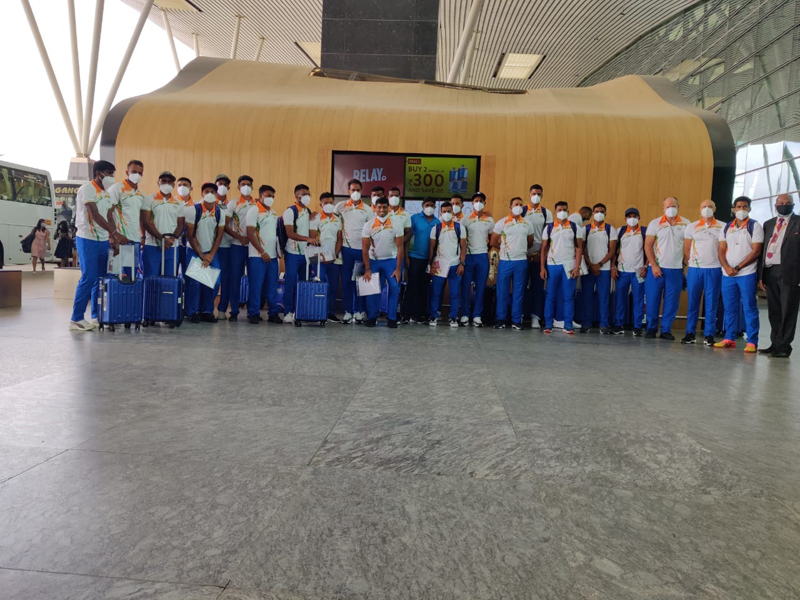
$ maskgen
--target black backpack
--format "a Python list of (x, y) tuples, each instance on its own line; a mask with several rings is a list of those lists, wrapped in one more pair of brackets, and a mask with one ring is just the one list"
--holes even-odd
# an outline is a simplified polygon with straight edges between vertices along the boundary
[[(433, 255), (433, 260), (435, 260), (438, 249), (439, 241), (442, 229), (442, 224), (440, 221), (436, 226), (435, 242), (434, 246)], [(454, 230), (456, 234), (457, 242), (457, 252), (460, 252), (460, 248), (459, 244), (461, 237), (460, 233), (461, 233), (460, 222), (454, 222)]]
[[(283, 216), (280, 216), (278, 220), (277, 232), (279, 245), (282, 253), (285, 253), (286, 245), (289, 239)], [(299, 208), (293, 204), (289, 207), (293, 211), (295, 227), (299, 216)]]

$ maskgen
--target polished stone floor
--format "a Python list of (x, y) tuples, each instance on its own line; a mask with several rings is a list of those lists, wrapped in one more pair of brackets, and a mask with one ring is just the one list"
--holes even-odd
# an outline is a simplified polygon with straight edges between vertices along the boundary
[(69, 303), (53, 300), (51, 275), (26, 274), (24, 308), (0, 313), (0, 599), (271, 599), (797, 599), (800, 595), (800, 358), (785, 361), (657, 340), (578, 335), (411, 326), (395, 330), (330, 325), (324, 329), (224, 323), (130, 332), (76, 334), (67, 331)]

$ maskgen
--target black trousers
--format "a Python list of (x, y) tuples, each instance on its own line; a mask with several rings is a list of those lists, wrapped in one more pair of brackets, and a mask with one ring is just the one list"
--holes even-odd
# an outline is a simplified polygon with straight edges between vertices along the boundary
[(765, 267), (763, 274), (763, 281), (766, 287), (768, 307), (768, 316), (771, 328), (771, 344), (774, 351), (792, 352), (791, 344), (794, 338), (800, 305), (800, 286), (786, 284), (781, 276), (781, 265)]
[(427, 315), (428, 311), (428, 297), (431, 279), (429, 274), (426, 272), (429, 262), (425, 259), (410, 257), (410, 265), (408, 271), (408, 281), (402, 309), (402, 314), (406, 317), (411, 317), (417, 319), (421, 319)]

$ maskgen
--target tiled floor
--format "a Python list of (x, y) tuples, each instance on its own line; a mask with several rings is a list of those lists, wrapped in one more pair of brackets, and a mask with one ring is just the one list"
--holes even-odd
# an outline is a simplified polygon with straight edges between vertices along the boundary
[(66, 331), (70, 303), (51, 299), (52, 276), (26, 274), (24, 309), (0, 312), (0, 598), (14, 599), (396, 599), (792, 599), (800, 597), (800, 372), (795, 362), (643, 339), (503, 331), (408, 326), (396, 331), (337, 325), (320, 328), (222, 323), (130, 332), (77, 334)]

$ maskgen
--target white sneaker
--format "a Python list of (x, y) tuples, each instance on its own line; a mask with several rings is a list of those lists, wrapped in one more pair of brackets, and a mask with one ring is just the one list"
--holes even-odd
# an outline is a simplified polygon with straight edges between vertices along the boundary
[(354, 315), (355, 323), (358, 324), (363, 323), (363, 322), (365, 318), (365, 313), (363, 312), (356, 312)]
[(89, 331), (94, 330), (97, 326), (86, 320), (76, 321), (70, 321), (69, 331)]
[(432, 327), (436, 327), (438, 324), (438, 319), (436, 318), (431, 318), (431, 319), (428, 323), (428, 325)]
[(450, 319), (450, 323), (449, 323), (451, 328), (458, 328), (459, 326), (458, 321), (455, 319)]
[(94, 318), (91, 318), (88, 322), (94, 326), (96, 329), (99, 325), (99, 323), (98, 319)]
[(555, 319), (553, 327), (556, 329), (563, 329), (564, 327), (564, 321), (562, 320), (560, 321)]
[(479, 317), (474, 317), (472, 321), (472, 326), (475, 327), (483, 327), (482, 319)]
[(285, 323), (294, 323), (295, 321), (294, 312), (289, 312), (291, 313), (288, 313), (284, 316), (283, 321)]
[(350, 312), (345, 312), (342, 319), (342, 323), (345, 324), (349, 324), (353, 322), (353, 316)]
[(463, 316), (460, 318), (460, 322), (465, 325), (467, 325), (469, 322), (469, 317), (465, 316)]
[(539, 316), (534, 314), (532, 317), (531, 328), (534, 329), (539, 329), (541, 328), (540, 324), (540, 320)]

